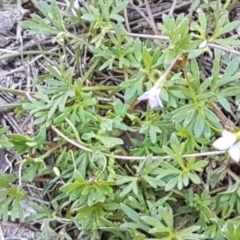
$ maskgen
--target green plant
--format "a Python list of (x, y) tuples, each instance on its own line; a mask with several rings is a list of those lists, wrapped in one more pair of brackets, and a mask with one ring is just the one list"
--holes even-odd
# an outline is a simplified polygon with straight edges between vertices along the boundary
[[(1, 187), (0, 192), (3, 202), (0, 206), (0, 214), (5, 221), (9, 212), (23, 221), (33, 221), (46, 224), (41, 234), (41, 238), (50, 239), (53, 235), (58, 239), (120, 239), (124, 240), (159, 239), (171, 240), (200, 239), (237, 239), (239, 230), (238, 215), (240, 210), (239, 199), (239, 183), (238, 170), (228, 165), (228, 151), (236, 162), (239, 158), (239, 131), (234, 110), (238, 107), (240, 98), (239, 79), (239, 52), (228, 48), (239, 46), (238, 36), (231, 31), (238, 26), (239, 21), (230, 21), (226, 9), (229, 4), (223, 5), (218, 2), (206, 1), (198, 6), (196, 18), (191, 19), (183, 13), (177, 16), (163, 15), (158, 27), (163, 36), (153, 36), (154, 40), (142, 41), (143, 34), (135, 35), (126, 31), (127, 21), (123, 16), (130, 1), (116, 0), (86, 1), (85, 7), (71, 9), (74, 1), (69, 2), (66, 12), (61, 11), (57, 1), (51, 0), (50, 2), (32, 1), (40, 14), (32, 14), (30, 19), (23, 22), (22, 26), (28, 30), (29, 35), (49, 34), (57, 47), (51, 56), (44, 46), (39, 46), (44, 62), (44, 71), (35, 82), (35, 92), (29, 93), (7, 90), (14, 94), (20, 94), (22, 98), (21, 110), (30, 115), (34, 120), (34, 134), (6, 134), (9, 128), (0, 128), (0, 147), (10, 148), (22, 157), (22, 161), (17, 162), (18, 174), (4, 174), (0, 176)], [(27, 184), (35, 184), (42, 189), (41, 194), (42, 199), (33, 199), (23, 190)], [(35, 213), (25, 218), (21, 203), (21, 199), (27, 199)], [(218, 141), (227, 140), (220, 146), (222, 151), (212, 150)], [(201, 62), (208, 57), (213, 64), (208, 68)]]

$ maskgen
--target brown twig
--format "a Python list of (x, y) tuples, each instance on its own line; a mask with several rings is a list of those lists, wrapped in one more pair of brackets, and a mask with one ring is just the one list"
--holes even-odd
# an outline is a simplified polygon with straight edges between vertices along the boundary
[(29, 96), (33, 95), (35, 94), (31, 92), (27, 92), (20, 90), (12, 89), (10, 88), (0, 87), (0, 92), (4, 92), (14, 94), (12, 95), (23, 96), (29, 98)]
[(22, 106), (22, 103), (11, 103), (7, 104), (4, 104), (0, 105), (0, 113), (2, 113), (16, 108)]
[(137, 7), (133, 4), (131, 6), (135, 11), (139, 13), (139, 16), (140, 14), (143, 18), (143, 19), (147, 21), (150, 26), (151, 26), (151, 22), (144, 13), (143, 11), (142, 11)]
[(149, 2), (148, 0), (145, 0), (145, 5), (147, 10), (148, 16), (150, 20), (151, 24), (151, 26), (155, 35), (158, 35), (159, 34), (159, 30), (158, 32), (155, 21), (153, 17), (153, 15), (150, 7)]
[(124, 15), (126, 28), (130, 33), (131, 31), (131, 30), (128, 17), (127, 8), (125, 8), (124, 11)]
[(173, 3), (169, 12), (169, 15), (173, 15), (173, 13), (177, 4), (177, 0), (173, 0)]
[(1, 224), (0, 225), (0, 240), (5, 240), (4, 236), (2, 231)]

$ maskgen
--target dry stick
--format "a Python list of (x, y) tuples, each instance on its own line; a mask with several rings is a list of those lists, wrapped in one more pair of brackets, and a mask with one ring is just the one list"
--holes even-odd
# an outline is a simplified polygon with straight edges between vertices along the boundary
[(1, 226), (1, 223), (0, 226), (0, 240), (5, 240)]
[(11, 115), (7, 112), (3, 115), (3, 119), (5, 119), (12, 128), (16, 133), (23, 134), (23, 132), (21, 128), (20, 128), (18, 124), (12, 116), (13, 115)]
[(3, 92), (10, 93), (14, 95), (26, 97), (29, 99), (31, 97), (28, 97), (35, 94), (32, 92), (27, 92), (20, 90), (8, 88), (2, 87), (0, 87), (0, 93)]
[[(150, 22), (149, 18), (146, 17), (144, 13), (145, 12), (143, 12), (137, 7), (133, 4), (131, 4), (131, 7), (139, 13), (143, 18), (143, 19), (147, 21), (150, 26), (151, 26), (151, 20)], [(130, 22), (129, 24), (131, 24)]]
[[(175, 10), (179, 10), (184, 9), (190, 5), (191, 5), (191, 1), (187, 2), (184, 1), (184, 2), (176, 6)], [(163, 10), (157, 13), (152, 14), (154, 18), (155, 17), (158, 17), (165, 13), (169, 14), (167, 13), (169, 13), (169, 9), (165, 9), (167, 10)], [(135, 25), (133, 24), (139, 23), (145, 20), (146, 19), (137, 19), (139, 20), (135, 20), (131, 22), (130, 21), (130, 25)]]
[(240, 179), (240, 178), (233, 172), (232, 172), (228, 167), (227, 172), (237, 183)]
[(193, 10), (194, 10), (193, 6), (194, 4), (194, 0), (192, 0), (192, 2), (189, 9), (188, 18), (190, 22), (191, 22), (193, 14)]
[[(10, 71), (5, 71), (7, 72), (0, 73), (0, 77), (2, 77), (10, 75), (18, 71), (20, 71), (24, 70), (24, 67), (22, 66), (19, 67)], [(33, 59), (27, 64), (30, 65), (36, 61), (43, 56), (41, 55), (43, 54), (39, 55)], [(5, 57), (1, 58), (4, 59), (4, 58)]]
[(2, 113), (16, 108), (22, 106), (22, 103), (6, 103), (8, 104), (3, 104), (1, 105), (0, 103), (0, 113)]
[[(69, 138), (56, 128), (57, 127), (51, 126), (52, 130), (69, 143), (75, 146), (80, 149), (90, 153), (91, 153), (95, 152), (91, 149), (84, 146)], [(139, 161), (147, 159), (147, 156), (125, 156), (110, 154), (106, 153), (102, 153), (104, 156), (109, 157), (113, 157), (116, 159), (132, 161)], [(224, 154), (226, 151), (215, 151), (211, 152), (205, 152), (201, 153), (185, 154), (181, 156), (185, 158), (196, 157), (213, 156), (220, 155)], [(157, 156), (153, 156), (152, 159), (155, 160), (163, 160), (172, 159), (172, 157), (168, 156), (163, 156), (159, 157)]]
[(125, 8), (124, 11), (125, 24), (128, 31), (131, 32), (131, 30), (128, 17), (127, 8)]
[[(18, 34), (17, 32), (18, 37), (17, 38), (19, 39), (20, 43), (20, 55), (21, 61), (24, 71), (27, 82), (28, 82), (29, 77), (28, 70), (24, 57), (23, 50), (24, 52), (23, 47), (23, 41), (21, 33), (21, 27), (22, 26), (18, 25), (17, 30)], [(21, 80), (19, 88), (23, 87), (22, 86), (22, 82)]]
[(155, 20), (154, 20), (152, 12), (150, 7), (149, 2), (148, 0), (145, 0), (145, 4), (149, 18), (151, 22), (151, 26), (155, 35), (158, 35), (159, 33), (156, 26)]
[[(154, 39), (169, 41), (169, 37), (161, 35), (157, 35), (143, 34), (133, 33), (125, 32), (128, 36), (133, 37), (145, 38)], [(115, 33), (117, 33), (113, 30), (112, 30), (109, 32)]]
[(169, 12), (169, 15), (173, 15), (173, 13), (177, 4), (177, 0), (173, 0), (173, 3)]
[(220, 45), (217, 45), (212, 43), (208, 43), (208, 46), (211, 48), (216, 48), (230, 53), (235, 54), (239, 56), (240, 56), (240, 52), (233, 49), (229, 49)]

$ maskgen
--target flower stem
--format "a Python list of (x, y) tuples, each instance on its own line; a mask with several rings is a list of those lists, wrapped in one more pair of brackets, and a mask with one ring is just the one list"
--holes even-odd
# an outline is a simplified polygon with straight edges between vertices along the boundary
[(168, 74), (169, 74), (179, 58), (182, 56), (180, 55), (178, 55), (173, 61), (164, 74), (159, 78), (155, 84), (156, 87), (162, 87), (167, 78)]
[[(18, 96), (22, 96), (26, 97), (26, 92), (24, 91), (14, 89), (2, 87), (0, 87), (0, 92), (12, 93), (13, 94)], [(34, 93), (30, 93), (28, 94), (32, 94)]]

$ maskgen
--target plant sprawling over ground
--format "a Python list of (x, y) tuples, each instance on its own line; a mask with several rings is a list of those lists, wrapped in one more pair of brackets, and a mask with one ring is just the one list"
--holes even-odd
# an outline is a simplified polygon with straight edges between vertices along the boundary
[[(133, 5), (132, 1), (114, 0), (87, 1), (80, 7), (70, 0), (68, 8), (63, 10), (55, 0), (50, 2), (33, 0), (34, 5), (37, 11), (21, 24), (31, 37), (51, 36), (51, 42), (37, 45), (43, 60), (42, 72), (35, 80), (33, 90), (13, 91), (21, 96), (22, 105), (15, 110), (18, 115), (28, 114), (34, 121), (34, 134), (9, 134), (7, 126), (0, 128), (0, 145), (20, 155), (23, 160), (16, 162), (12, 172), (0, 174), (0, 196), (3, 200), (0, 204), (0, 217), (4, 220), (19, 218), (23, 222), (34, 222), (42, 224), (40, 239), (120, 239), (124, 240), (163, 239), (167, 240), (198, 239), (234, 240), (240, 237), (240, 219), (239, 150), (240, 132), (239, 127), (240, 77), (239, 69), (240, 53), (237, 49), (240, 44), (236, 30), (240, 24), (239, 20), (231, 20), (230, 12), (232, 4), (207, 0), (200, 4), (195, 0), (191, 6), (192, 13), (162, 14), (155, 30), (158, 34), (133, 33), (126, 15), (127, 8)], [(26, 217), (22, 203), (25, 199), (34, 211)], [(38, 197), (32, 198), (29, 188), (33, 188)], [(6, 92), (12, 90), (1, 88)]]

